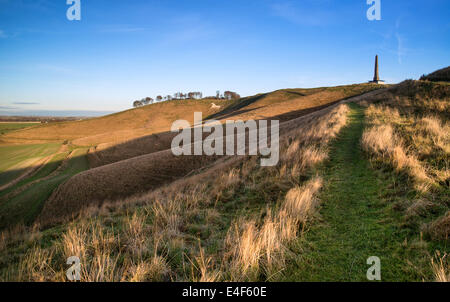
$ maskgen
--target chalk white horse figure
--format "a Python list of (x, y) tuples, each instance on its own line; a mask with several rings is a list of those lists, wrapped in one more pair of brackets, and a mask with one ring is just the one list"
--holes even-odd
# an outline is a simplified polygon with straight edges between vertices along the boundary
[(222, 107), (220, 105), (216, 105), (215, 103), (211, 103), (211, 109), (219, 109)]

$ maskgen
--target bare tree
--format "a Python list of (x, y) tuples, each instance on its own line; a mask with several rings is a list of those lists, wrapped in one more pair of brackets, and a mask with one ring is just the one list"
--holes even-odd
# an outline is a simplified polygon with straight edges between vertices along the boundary
[(145, 103), (148, 104), (152, 104), (153, 103), (153, 99), (150, 97), (146, 97), (145, 99)]
[(202, 93), (200, 92), (192, 92), (192, 98), (197, 99), (201, 99), (202, 97)]
[(141, 101), (137, 100), (133, 102), (133, 107), (135, 107), (135, 108), (143, 106), (143, 103)]
[(225, 91), (224, 94), (224, 98), (228, 100), (240, 99), (240, 95), (235, 92), (229, 91)]

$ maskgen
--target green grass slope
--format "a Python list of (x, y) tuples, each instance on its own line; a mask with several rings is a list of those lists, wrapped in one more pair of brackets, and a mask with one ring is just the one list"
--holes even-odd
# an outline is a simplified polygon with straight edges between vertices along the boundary
[(5, 184), (16, 178), (22, 173), (23, 173), (25, 168), (32, 167), (35, 162), (47, 156), (54, 154), (61, 145), (53, 142), (48, 144), (17, 145), (0, 145), (0, 186)]
[[(55, 155), (55, 158), (48, 163), (33, 176), (24, 180), (6, 192), (2, 192), (0, 196), (0, 228), (10, 227), (22, 223), (28, 224), (32, 223), (41, 211), (45, 201), (49, 198), (54, 189), (71, 177), (83, 171), (88, 169), (88, 164), (86, 156), (87, 148), (81, 148), (73, 151), (70, 158), (66, 162), (62, 161), (62, 156), (67, 154), (65, 153)], [(27, 186), (24, 190), (20, 190), (21, 186), (24, 186), (32, 181), (36, 181), (31, 186)], [(52, 174), (59, 165), (63, 165), (60, 171)], [(15, 190), (19, 190), (19, 194), (12, 194)]]
[(331, 146), (330, 159), (322, 171), (326, 184), (323, 191), (319, 196), (321, 202), (320, 221), (313, 225), (299, 242), (302, 250), (294, 257), (291, 265), (286, 268), (286, 281), (367, 281), (366, 273), (369, 266), (365, 261), (373, 255), (381, 259), (381, 281), (417, 281), (433, 279), (429, 263), (429, 256), (437, 247), (444, 251), (446, 246), (430, 246), (425, 249), (425, 243), (421, 243), (417, 236), (412, 236), (407, 229), (401, 227), (401, 220), (398, 212), (392, 209), (392, 200), (401, 193), (392, 184), (398, 181), (395, 175), (379, 173), (373, 169), (360, 147), (360, 141), (364, 126), (364, 109), (353, 104), (348, 126), (342, 130), (338, 139)]

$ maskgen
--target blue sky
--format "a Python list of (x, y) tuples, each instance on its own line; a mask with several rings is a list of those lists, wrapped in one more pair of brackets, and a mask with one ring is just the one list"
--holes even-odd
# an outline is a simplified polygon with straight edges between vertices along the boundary
[(70, 21), (66, 19), (67, 0), (0, 0), (0, 112), (15, 110), (85, 110), (117, 111), (130, 108), (133, 100), (148, 96), (165, 95), (180, 91), (201, 91), (206, 95), (214, 95), (216, 90), (233, 90), (244, 96), (284, 88), (327, 86), (363, 82), (372, 79), (374, 55), (380, 54), (380, 77), (392, 83), (409, 78), (417, 78), (422, 74), (450, 65), (450, 0), (381, 0), (381, 21), (368, 21), (366, 17), (368, 6), (365, 0), (299, 0), (295, 1), (255, 0), (81, 0), (81, 21)]

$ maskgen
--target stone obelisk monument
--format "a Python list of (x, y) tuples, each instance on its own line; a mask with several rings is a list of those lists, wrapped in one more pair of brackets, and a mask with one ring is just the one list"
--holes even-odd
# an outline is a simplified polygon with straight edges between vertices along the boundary
[(378, 55), (376, 55), (375, 59), (375, 63), (374, 76), (372, 81), (370, 82), (372, 83), (381, 84), (385, 84), (385, 82), (381, 80), (380, 81), (379, 74), (379, 70), (378, 59)]
[(380, 80), (379, 77), (378, 61), (378, 55), (376, 55), (375, 60), (375, 66), (374, 75), (373, 82), (378, 82)]

